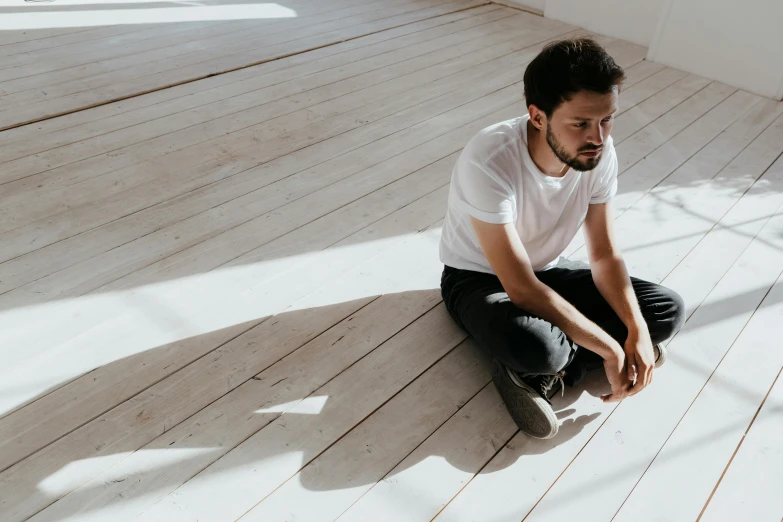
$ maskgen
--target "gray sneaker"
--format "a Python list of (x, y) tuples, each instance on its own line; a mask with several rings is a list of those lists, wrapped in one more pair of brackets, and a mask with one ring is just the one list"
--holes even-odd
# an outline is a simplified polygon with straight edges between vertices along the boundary
[(666, 346), (665, 348), (662, 344), (655, 344), (654, 347), (655, 362), (654, 367), (658, 368), (664, 364), (666, 360), (667, 354)]
[(523, 377), (514, 371), (495, 360), (493, 364), (493, 381), (511, 416), (521, 431), (534, 438), (547, 439), (555, 436), (558, 431), (558, 421), (551, 406), (549, 399), (559, 390), (564, 390), (564, 385), (563, 381), (564, 371), (554, 375), (539, 375)]

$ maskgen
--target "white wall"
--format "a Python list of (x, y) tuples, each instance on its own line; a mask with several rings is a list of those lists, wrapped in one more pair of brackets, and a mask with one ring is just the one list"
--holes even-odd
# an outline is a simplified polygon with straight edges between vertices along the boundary
[(659, 25), (650, 46), (648, 59), (726, 83), (730, 85), (775, 99), (783, 99), (783, 0), (667, 0)]
[(650, 45), (665, 0), (545, 0), (544, 16), (578, 26), (600, 34), (622, 39), (646, 46)]
[(543, 12), (545, 17), (555, 19), (605, 35), (626, 40), (649, 47), (648, 59), (778, 100), (783, 99), (783, 0), (497, 0), (502, 3), (536, 9)]

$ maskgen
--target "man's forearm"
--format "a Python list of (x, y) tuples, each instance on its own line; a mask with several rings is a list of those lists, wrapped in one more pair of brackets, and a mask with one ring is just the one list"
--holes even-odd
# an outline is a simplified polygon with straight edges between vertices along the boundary
[(622, 258), (618, 256), (610, 256), (591, 262), (592, 277), (600, 293), (615, 312), (626, 327), (630, 335), (639, 335), (648, 332), (647, 325), (642, 314), (626, 267)]
[(622, 347), (606, 332), (586, 317), (572, 305), (553, 290), (541, 282), (537, 283), (520, 295), (510, 296), (513, 302), (521, 308), (548, 321), (561, 330), (576, 344), (594, 352), (605, 359), (616, 357), (622, 355)]

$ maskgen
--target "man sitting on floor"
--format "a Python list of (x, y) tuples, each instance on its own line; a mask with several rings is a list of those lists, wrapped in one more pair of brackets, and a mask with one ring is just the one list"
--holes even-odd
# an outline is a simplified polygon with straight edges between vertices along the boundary
[[(443, 299), (452, 318), (494, 356), (493, 380), (519, 429), (536, 438), (551, 438), (558, 432), (557, 420), (548, 399), (565, 384), (575, 385), (588, 370), (603, 367), (612, 390), (603, 401), (619, 401), (642, 390), (652, 382), (654, 368), (666, 358), (661, 342), (671, 337), (684, 323), (684, 308), (681, 297), (670, 289), (629, 276), (614, 237), (612, 199), (617, 191), (618, 162), (610, 135), (624, 72), (598, 43), (585, 37), (550, 43), (528, 66), (523, 77), (528, 114), (482, 129), (465, 147), (454, 168), (439, 253), (444, 266), (441, 283)], [(560, 257), (583, 224), (590, 265), (578, 264)]]

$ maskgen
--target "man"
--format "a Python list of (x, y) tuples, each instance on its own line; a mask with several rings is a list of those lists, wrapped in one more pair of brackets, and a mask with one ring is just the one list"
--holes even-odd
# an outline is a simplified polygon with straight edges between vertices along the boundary
[[(617, 190), (618, 162), (610, 135), (624, 73), (600, 45), (588, 38), (578, 38), (551, 43), (530, 63), (524, 75), (524, 90), (529, 113), (488, 127), (471, 139), (461, 154), (454, 169), (439, 252), (444, 266), (441, 284), (443, 299), (452, 318), (494, 356), (493, 380), (519, 429), (536, 438), (551, 438), (557, 433), (558, 423), (548, 399), (565, 384), (579, 383), (587, 370), (603, 367), (612, 390), (603, 401), (619, 401), (644, 389), (653, 379), (653, 368), (666, 357), (661, 342), (671, 337), (684, 323), (684, 308), (681, 297), (667, 288), (629, 276), (614, 237), (612, 199)], [(590, 265), (580, 265), (559, 257), (583, 224)]]

